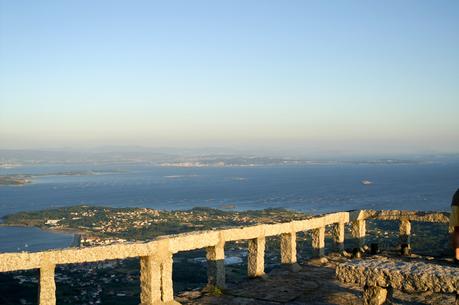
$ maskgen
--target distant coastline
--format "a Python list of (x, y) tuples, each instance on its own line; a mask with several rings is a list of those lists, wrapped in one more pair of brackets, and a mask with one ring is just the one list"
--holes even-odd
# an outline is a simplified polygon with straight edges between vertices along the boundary
[(17, 175), (8, 175), (6, 176), (0, 176), (0, 186), (21, 186), (32, 182), (29, 176)]
[(20, 186), (32, 183), (34, 178), (38, 177), (57, 176), (90, 176), (108, 174), (119, 173), (123, 171), (109, 170), (90, 170), (88, 171), (67, 171), (51, 173), (37, 174), (24, 174), (0, 175), (0, 186)]
[(0, 221), (0, 228), (5, 227), (27, 228), (36, 228), (42, 231), (51, 233), (55, 233), (60, 234), (60, 233), (65, 234), (74, 234), (72, 235), (81, 234), (86, 234), (89, 232), (85, 232), (74, 228), (56, 228), (43, 226), (39, 226), (31, 224), (25, 224), (21, 223), (13, 224), (6, 223), (2, 221), (1, 223)]
[[(123, 147), (110, 150), (80, 150), (17, 150), (0, 149), (0, 169), (9, 169), (22, 168), (26, 166), (53, 165), (64, 165), (85, 164), (96, 167), (110, 165), (143, 165), (178, 168), (223, 167), (246, 167), (330, 165), (352, 164), (357, 165), (374, 165), (429, 164), (441, 162), (459, 162), (459, 154), (455, 153), (445, 154), (421, 154), (415, 155), (411, 154), (365, 155), (351, 156), (345, 153), (327, 154), (319, 153), (307, 155), (303, 153), (290, 155), (271, 155), (263, 153), (235, 152), (231, 149), (219, 150), (206, 149), (202, 150), (160, 149), (134, 147), (130, 148)], [(77, 175), (78, 173), (64, 173), (59, 174)], [(85, 175), (92, 173), (80, 173)]]

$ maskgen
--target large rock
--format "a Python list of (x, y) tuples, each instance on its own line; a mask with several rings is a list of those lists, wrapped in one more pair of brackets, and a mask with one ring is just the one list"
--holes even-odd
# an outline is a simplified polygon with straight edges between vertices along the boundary
[(409, 262), (382, 257), (375, 257), (371, 259), (361, 260), (354, 260), (340, 264), (336, 267), (336, 275), (340, 281), (350, 283), (357, 283), (363, 286), (367, 286), (390, 287), (408, 292), (423, 291), (427, 291), (449, 293), (459, 293), (459, 268), (455, 267), (422, 262), (421, 261)]
[(366, 287), (363, 293), (364, 303), (364, 305), (383, 305), (387, 297), (387, 289), (379, 287)]

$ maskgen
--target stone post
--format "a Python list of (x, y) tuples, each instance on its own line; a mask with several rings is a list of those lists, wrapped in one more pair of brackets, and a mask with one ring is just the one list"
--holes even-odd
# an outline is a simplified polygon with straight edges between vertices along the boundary
[(284, 264), (293, 264), (297, 262), (296, 243), (296, 232), (293, 232), (289, 233), (281, 234), (280, 244), (281, 254), (281, 263)]
[(341, 222), (333, 224), (332, 231), (334, 246), (335, 251), (343, 252), (344, 248), (345, 230), (345, 226), (344, 222)]
[(156, 255), (141, 257), (141, 274), (140, 278), (141, 282), (141, 305), (154, 305), (167, 304), (167, 305), (180, 304), (174, 300), (173, 295), (172, 268), (173, 264), (172, 253), (167, 252)]
[(224, 256), (224, 241), (213, 247), (208, 247), (206, 256), (208, 264), (208, 285), (215, 286), (221, 288), (225, 288), (225, 277)]
[(401, 250), (403, 255), (410, 255), (411, 246), (410, 245), (411, 227), (411, 223), (409, 219), (402, 219), (400, 223), (400, 236)]
[(56, 305), (56, 293), (55, 276), (55, 264), (47, 264), (41, 266), (40, 270), (39, 295), (39, 305)]
[(265, 243), (265, 237), (264, 236), (254, 239), (248, 240), (248, 277), (256, 277), (264, 275), (264, 265)]
[(312, 230), (312, 243), (313, 257), (319, 257), (324, 256), (325, 238), (325, 227), (321, 227)]
[(360, 248), (361, 248), (365, 245), (366, 225), (366, 221), (363, 219), (359, 220), (357, 220), (353, 222), (352, 221), (351, 232), (353, 237), (357, 240), (358, 246)]
[(161, 297), (163, 302), (167, 304), (174, 304), (173, 285), (172, 274), (173, 264), (172, 253), (167, 253), (162, 257), (161, 266)]
[(140, 293), (141, 305), (148, 305), (159, 304), (161, 301), (161, 265), (158, 259), (153, 256), (145, 256), (140, 258), (140, 279), (141, 291)]

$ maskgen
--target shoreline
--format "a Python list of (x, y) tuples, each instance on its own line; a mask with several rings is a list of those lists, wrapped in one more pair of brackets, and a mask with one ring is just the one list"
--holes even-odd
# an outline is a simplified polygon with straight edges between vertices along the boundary
[(23, 228), (36, 228), (44, 232), (60, 234), (73, 235), (81, 235), (88, 234), (88, 232), (80, 231), (76, 229), (68, 228), (60, 228), (62, 229), (56, 228), (49, 228), (31, 225), (21, 224), (10, 224), (0, 223), (0, 228), (4, 227)]
[(9, 226), (2, 225), (0, 228), (0, 254), (7, 253), (20, 253), (24, 252), (33, 253), (43, 251), (79, 247), (80, 235), (74, 234), (67, 232), (51, 230), (46, 230), (33, 226), (17, 226), (7, 225)]

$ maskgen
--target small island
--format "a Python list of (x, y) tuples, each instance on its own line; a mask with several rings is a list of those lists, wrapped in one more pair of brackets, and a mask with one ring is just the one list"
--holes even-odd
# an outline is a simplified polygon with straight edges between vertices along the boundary
[(18, 175), (7, 175), (3, 176), (0, 176), (0, 186), (18, 186), (27, 184), (32, 182), (31, 181), (30, 176)]
[(89, 170), (87, 171), (67, 171), (47, 173), (35, 174), (18, 174), (4, 175), (0, 175), (0, 186), (18, 186), (27, 184), (31, 183), (33, 179), (37, 177), (56, 176), (89, 176), (111, 174), (116, 174), (124, 172), (120, 170)]

